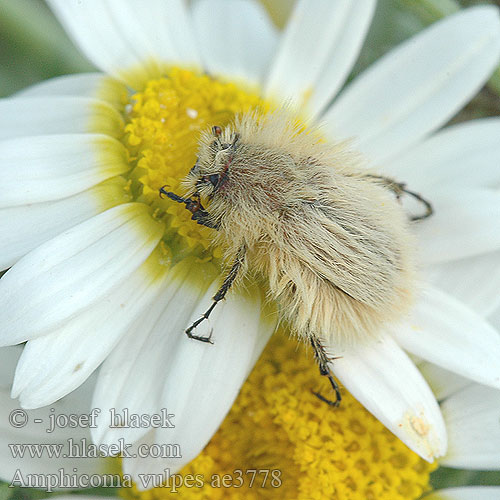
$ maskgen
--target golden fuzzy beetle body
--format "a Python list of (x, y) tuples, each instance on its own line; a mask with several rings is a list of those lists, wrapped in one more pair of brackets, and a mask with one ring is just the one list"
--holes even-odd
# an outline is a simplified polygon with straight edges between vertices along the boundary
[[(396, 318), (409, 305), (413, 266), (407, 218), (392, 192), (356, 165), (356, 159), (343, 145), (331, 146), (321, 144), (313, 133), (300, 132), (281, 114), (259, 118), (247, 113), (215, 138), (210, 132), (202, 135), (197, 166), (191, 172), (186, 183), (190, 192), (196, 191), (209, 200), (207, 210), (219, 229), (214, 235), (215, 240), (225, 246), (228, 259), (234, 258), (242, 246), (246, 248), (246, 264), (262, 273), (269, 281), (269, 294), (278, 301), (282, 314), (290, 323), (294, 332), (303, 337), (312, 334), (323, 337), (340, 348), (366, 337), (375, 335), (383, 322)], [(217, 188), (210, 181), (205, 187), (198, 182), (201, 176), (219, 175)], [(219, 147), (229, 145), (225, 151)]]
[(216, 127), (202, 134), (197, 162), (184, 182), (191, 197), (183, 198), (163, 190), (170, 198), (185, 204), (199, 223), (214, 228), (214, 242), (225, 247), (227, 260), (232, 266), (210, 309), (186, 331), (189, 337), (211, 342), (210, 338), (198, 337), (191, 332), (208, 316), (217, 302), (223, 298), (235, 279), (242, 277), (249, 268), (262, 274), (269, 281), (269, 296), (278, 302), (281, 317), (289, 322), (293, 332), (312, 344), (323, 375), (328, 375), (337, 395), (336, 405), (341, 398), (328, 368), (329, 360), (320, 338), (337, 350), (376, 336), (385, 323), (401, 316), (411, 303), (413, 273), (412, 244), (406, 215), (384, 179), (371, 174), (358, 165), (358, 158), (343, 145), (323, 145), (315, 132), (300, 130), (285, 113), (261, 116), (250, 113), (237, 118), (234, 124), (223, 129)]

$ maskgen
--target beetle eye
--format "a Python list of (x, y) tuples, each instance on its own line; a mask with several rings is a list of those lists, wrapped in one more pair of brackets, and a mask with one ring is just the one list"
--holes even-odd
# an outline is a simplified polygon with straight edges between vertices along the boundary
[(219, 181), (219, 175), (215, 174), (211, 174), (213, 175), (206, 175), (201, 178), (201, 181), (205, 183), (206, 183), (210, 182), (214, 187), (214, 189), (217, 185)]
[(216, 187), (219, 181), (219, 175), (215, 174), (211, 174), (213, 175), (208, 176), (208, 179), (214, 187)]

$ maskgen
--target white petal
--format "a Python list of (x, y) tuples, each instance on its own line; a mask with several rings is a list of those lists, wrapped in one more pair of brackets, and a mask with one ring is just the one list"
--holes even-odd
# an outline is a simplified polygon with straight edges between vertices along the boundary
[[(79, 458), (76, 464), (75, 458), (49, 457), (46, 452), (40, 457), (32, 458), (27, 450), (23, 457), (13, 457), (8, 446), (25, 445), (35, 445), (39, 444), (61, 446), (61, 454), (67, 454), (69, 450), (69, 438), (81, 445), (81, 440), (85, 439), (90, 443), (90, 434), (87, 428), (82, 427), (72, 428), (54, 427), (53, 432), (47, 432), (51, 427), (51, 415), (70, 414), (82, 415), (90, 412), (90, 396), (92, 387), (91, 383), (86, 384), (69, 397), (55, 403), (52, 409), (48, 408), (32, 411), (25, 411), (29, 421), (26, 426), (17, 428), (9, 423), (9, 416), (13, 410), (19, 411), (19, 404), (9, 396), (15, 365), (22, 348), (17, 346), (13, 348), (0, 348), (0, 447), (3, 451), (0, 455), (0, 479), (10, 483), (18, 469), (25, 478), (27, 474), (56, 474), (59, 468), (63, 468), (67, 474), (74, 474), (73, 469), (76, 465), (79, 474), (96, 474), (104, 472), (104, 464), (102, 459)], [(19, 414), (15, 419), (19, 422), (23, 415)], [(38, 424), (34, 419), (41, 419)]]
[[(200, 65), (200, 59), (191, 17), (185, 2), (177, 0), (106, 0), (107, 8), (105, 24), (105, 28), (109, 29), (108, 22), (117, 27), (117, 35), (124, 38), (119, 43), (125, 43), (128, 51), (132, 50), (143, 63), (151, 58), (170, 64), (180, 64), (187, 66)], [(103, 3), (99, 0), (89, 0), (95, 5), (89, 8), (94, 9), (96, 3)], [(118, 43), (115, 38), (113, 44)], [(116, 61), (122, 65), (121, 60)]]
[[(88, 381), (71, 394), (54, 403), (51, 408), (45, 408), (33, 410), (25, 410), (29, 418), (28, 424), (22, 428), (15, 428), (11, 425), (8, 418), (3, 418), (0, 427), (0, 434), (3, 434), (9, 427), (12, 434), (19, 433), (20, 436), (29, 437), (37, 441), (48, 442), (64, 442), (67, 446), (67, 439), (72, 438), (77, 441), (82, 438), (86, 438), (87, 442), (90, 442), (90, 435), (89, 428), (84, 426), (75, 427), (54, 425), (54, 420), (49, 417), (49, 415), (57, 415), (61, 413), (84, 414), (88, 414), (91, 409), (90, 405), (92, 392), (95, 384), (95, 377), (91, 377)], [(19, 402), (9, 396), (10, 388), (9, 391), (2, 395), (2, 399), (12, 408), (20, 408)], [(35, 416), (43, 416), (41, 423), (33, 422)], [(2, 412), (5, 406), (1, 404)]]
[(469, 379), (465, 378), (431, 363), (422, 360), (418, 365), (418, 368), (430, 386), (439, 402), (446, 398), (468, 386), (474, 383)]
[[(0, 427), (0, 445), (3, 452), (0, 456), (0, 478), (10, 484), (19, 469), (24, 479), (29, 474), (45, 475), (58, 473), (61, 468), (69, 475), (75, 474), (74, 468), (77, 468), (77, 475), (90, 474), (104, 474), (107, 468), (103, 458), (71, 458), (63, 458), (70, 453), (70, 438), (74, 445), (82, 449), (82, 439), (90, 444), (90, 434), (87, 429), (71, 429), (71, 434), (67, 432), (63, 433), (56, 432), (48, 434), (50, 417), (56, 414), (75, 414), (79, 416), (89, 412), (88, 408), (78, 411), (74, 404), (74, 399), (70, 402), (62, 401), (55, 404), (53, 414), (49, 408), (27, 411), (29, 422), (27, 426), (20, 429), (15, 429), (8, 424), (8, 417), (11, 412), (19, 409), (18, 403), (7, 394), (0, 390), (0, 416), (2, 420)], [(26, 450), (23, 457), (13, 457), (8, 446), (25, 445), (31, 448), (41, 444), (47, 446), (55, 446), (60, 447), (61, 457), (47, 457), (48, 450), (40, 457), (31, 457)], [(33, 423), (35, 419), (43, 421), (39, 424)]]
[(425, 496), (424, 500), (500, 500), (500, 487), (494, 486), (467, 486), (465, 487), (449, 488), (437, 490), (428, 495)]
[(169, 0), (165, 1), (155, 0), (49, 0), (49, 4), (69, 34), (87, 57), (98, 67), (105, 72), (123, 80), (134, 86), (136, 82), (133, 77), (127, 74), (127, 70), (141, 71), (150, 76), (159, 76), (160, 72), (156, 62), (163, 62), (168, 64), (199, 65), (199, 59), (194, 40), (191, 23), (183, 0)]
[(432, 266), (428, 270), (431, 282), (440, 288), (466, 304), (477, 313), (483, 316), (487, 316), (495, 311), (500, 305), (500, 293), (498, 284), (500, 283), (500, 251), (485, 254), (454, 261), (442, 263)]
[(0, 348), (0, 389), (5, 390), (9, 392), (11, 387), (14, 375), (15, 369), (18, 359), (22, 352), (22, 346), (10, 346)]
[[(349, 352), (341, 353), (341, 357), (333, 362), (332, 368), (335, 374), (350, 393), (369, 411), (410, 448), (428, 461), (441, 456), (445, 453), (447, 445), (446, 431), (436, 399), (422, 376), (414, 364), (389, 336)], [(338, 355), (332, 348), (332, 354)]]
[[(153, 439), (157, 443), (175, 443), (180, 446), (182, 457), (158, 459), (150, 458), (140, 460), (124, 458), (124, 471), (132, 473), (136, 478), (139, 473), (150, 472), (162, 472), (167, 467), (173, 473), (198, 455), (213, 435), (229, 410), (248, 373), (248, 367), (252, 361), (252, 352), (259, 336), (260, 308), (260, 292), (252, 286), (244, 293), (232, 293), (224, 304), (215, 309), (211, 324), (207, 322), (198, 328), (197, 334), (206, 336), (213, 327), (215, 345), (209, 345), (182, 337), (178, 343), (176, 353), (167, 369), (165, 389), (162, 399), (162, 406), (175, 416), (173, 420), (174, 428), (158, 429)], [(195, 320), (205, 310), (216, 287), (211, 287), (203, 299), (198, 305), (196, 313), (192, 315), (191, 320)]]
[(81, 385), (107, 356), (128, 328), (142, 313), (148, 309), (155, 297), (164, 288), (165, 268), (157, 264), (156, 274), (152, 271), (150, 263), (146, 263), (129, 276), (119, 287), (104, 297), (92, 307), (66, 322), (64, 325), (47, 335), (30, 341), (26, 345), (18, 365), (12, 393), (14, 397), (19, 397), (22, 408), (35, 408), (51, 404)]
[(119, 113), (109, 104), (101, 100), (84, 97), (62, 96), (64, 97), (38, 97), (12, 98), (0, 100), (0, 140), (18, 137), (35, 136), (57, 134), (100, 133), (116, 137), (122, 135), (123, 121)]
[(200, 0), (193, 6), (193, 20), (196, 34), (205, 67), (210, 74), (221, 75), (233, 78), (240, 78), (254, 84), (260, 83), (268, 68), (277, 43), (277, 34), (264, 8), (255, 1), (245, 0)]
[(155, 414), (160, 412), (161, 398), (166, 378), (167, 369), (173, 362), (177, 346), (184, 336), (184, 330), (196, 307), (205, 293), (208, 285), (205, 275), (206, 265), (184, 260), (172, 269), (167, 279), (167, 286), (151, 305), (148, 311), (134, 323), (101, 367), (92, 405), (103, 410), (98, 420), (98, 427), (92, 430), (94, 442), (111, 444), (122, 438), (130, 444), (143, 436), (150, 429), (146, 427), (139, 428), (129, 427), (110, 428), (110, 412), (113, 407), (120, 414), (126, 409), (131, 414)]
[(318, 114), (332, 99), (347, 77), (358, 54), (372, 18), (376, 2), (372, 0), (343, 0), (339, 1), (323, 0), (301, 0), (297, 3), (283, 35), (281, 45), (272, 66), (270, 75), (266, 83), (265, 95), (278, 97), (283, 101), (298, 105), (305, 101), (313, 115)]
[(117, 206), (72, 228), (34, 250), (19, 261), (0, 279), (0, 308), (3, 312), (0, 318), (1, 345), (14, 344), (46, 334), (63, 325), (103, 297), (143, 263), (151, 253), (162, 235), (163, 227), (151, 218), (145, 205), (136, 202)]
[(126, 202), (128, 198), (124, 190), (125, 180), (119, 177), (100, 184), (91, 189), (69, 197), (54, 201), (4, 208), (0, 208), (0, 234), (4, 235), (0, 243), (0, 269), (7, 269), (23, 256), (41, 244), (68, 229), (118, 204)]
[(500, 118), (487, 118), (470, 121), (446, 128), (420, 143), (402, 155), (398, 155), (391, 163), (383, 167), (384, 173), (404, 182), (413, 190), (424, 192), (429, 188), (456, 186), (471, 188), (478, 187), (500, 187), (500, 143), (498, 139), (500, 135)]
[(102, 73), (83, 73), (75, 74), (65, 75), (48, 79), (28, 87), (16, 93), (13, 97), (49, 97), (72, 96), (77, 96), (93, 98), (97, 96), (98, 90), (105, 77)]
[[(139, 428), (129, 427), (109, 428), (109, 417), (112, 407), (118, 415), (127, 410), (129, 414), (158, 414), (161, 410), (161, 398), (165, 384), (165, 367), (170, 365), (177, 354), (178, 345), (185, 336), (184, 330), (207, 289), (206, 277), (207, 265), (184, 261), (172, 269), (168, 277), (168, 286), (152, 305), (150, 310), (133, 325), (101, 367), (92, 405), (102, 410), (97, 428), (92, 430), (94, 442), (110, 444), (122, 439), (126, 442), (135, 442), (152, 428), (146, 427)], [(265, 311), (261, 317), (260, 330), (248, 368), (250, 372), (276, 326), (276, 317)]]
[(124, 146), (117, 140), (103, 135), (91, 134), (69, 134), (64, 135), (29, 137), (18, 138), (0, 142), (0, 156), (2, 160), (0, 167), (0, 208), (45, 202), (64, 198), (80, 192), (114, 176), (127, 172), (130, 168)]
[(500, 331), (500, 308), (497, 308), (494, 312), (489, 315), (488, 319), (493, 326), (499, 331)]
[(455, 114), (483, 85), (497, 64), (500, 54), (500, 25), (497, 9), (488, 5), (465, 10), (436, 23), (420, 34), (390, 52), (360, 76), (343, 92), (325, 117), (326, 124), (331, 136), (337, 139), (355, 138), (354, 146), (376, 163), (383, 163), (439, 127)]
[(426, 198), (430, 200), (435, 208), (433, 216), (413, 226), (420, 242), (419, 249), (419, 256), (424, 263), (429, 264), (458, 260), (477, 255), (495, 251), (500, 249), (500, 232), (497, 227), (500, 219), (500, 191), (481, 189), (450, 189), (430, 192), (426, 193)]
[[(158, 465), (158, 459), (154, 459), (148, 456), (143, 458), (138, 458), (138, 450), (140, 446), (148, 450), (160, 443), (175, 446), (178, 444), (167, 441), (160, 442), (156, 436), (156, 432), (150, 429), (140, 440), (136, 442), (130, 451), (131, 457), (126, 457), (122, 459), (122, 469), (124, 475), (131, 476), (139, 491), (147, 490), (159, 486), (165, 482), (165, 479), (158, 481), (154, 479), (154, 475), (157, 469), (159, 474), (165, 474), (165, 469), (160, 469), (161, 465)], [(173, 473), (169, 468), (169, 474)]]
[(123, 99), (124, 95), (128, 95), (129, 90), (124, 83), (107, 76), (102, 73), (82, 73), (55, 77), (38, 83), (22, 90), (13, 95), (14, 98), (21, 98), (44, 97), (48, 98), (65, 97), (85, 97), (99, 100), (108, 103), (116, 110), (121, 110), (124, 105)]
[(405, 349), (429, 361), (477, 382), (495, 387), (500, 388), (500, 333), (473, 311), (466, 306), (450, 296), (436, 289), (427, 286), (420, 294), (409, 321), (391, 328), (398, 343)]
[(472, 385), (453, 395), (445, 401), (441, 405), (448, 431), (449, 439), (449, 447), (447, 455), (441, 459), (441, 463), (446, 466), (469, 469), (494, 470), (499, 468), (500, 458), (500, 391), (479, 385)]

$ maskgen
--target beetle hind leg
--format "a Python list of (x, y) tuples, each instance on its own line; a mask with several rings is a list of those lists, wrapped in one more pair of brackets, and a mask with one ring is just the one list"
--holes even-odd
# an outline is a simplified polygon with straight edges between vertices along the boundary
[(328, 364), (335, 359), (328, 356), (323, 345), (318, 337), (313, 335), (309, 338), (314, 351), (314, 355), (319, 367), (320, 375), (327, 377), (335, 394), (335, 400), (333, 401), (325, 397), (319, 393), (313, 391), (313, 394), (322, 401), (333, 407), (339, 407), (341, 400), (341, 396), (339, 387)]
[(408, 189), (407, 188), (405, 183), (401, 183), (387, 177), (368, 174), (365, 177), (379, 180), (389, 189), (395, 194), (399, 201), (404, 194), (409, 195), (422, 204), (426, 211), (420, 215), (413, 216), (409, 217), (411, 221), (418, 221), (423, 220), (433, 215), (434, 211), (432, 204), (427, 200), (417, 193)]

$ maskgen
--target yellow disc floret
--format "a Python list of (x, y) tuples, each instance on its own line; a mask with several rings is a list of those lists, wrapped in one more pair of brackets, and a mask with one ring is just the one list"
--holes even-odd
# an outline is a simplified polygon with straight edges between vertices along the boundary
[(125, 134), (123, 141), (129, 152), (133, 168), (131, 175), (131, 189), (136, 200), (154, 207), (154, 216), (166, 223), (165, 240), (174, 254), (179, 258), (194, 251), (204, 258), (219, 257), (219, 251), (209, 248), (212, 237), (211, 230), (197, 224), (191, 220), (191, 213), (181, 204), (159, 198), (159, 189), (163, 186), (176, 193), (184, 194), (180, 184), (195, 162), (200, 131), (216, 125), (223, 126), (229, 123), (235, 115), (256, 108), (266, 109), (267, 105), (255, 94), (243, 90), (233, 83), (224, 83), (206, 75), (200, 75), (191, 71), (173, 68), (164, 77), (148, 81), (142, 90), (131, 95), (129, 104), (125, 108)]
[[(419, 498), (429, 487), (429, 475), (437, 466), (426, 462), (410, 450), (345, 391), (340, 408), (332, 408), (312, 394), (312, 390), (328, 394), (330, 386), (318, 377), (317, 368), (303, 348), (281, 335), (276, 333), (244, 386), (232, 409), (219, 430), (205, 449), (195, 460), (181, 470), (175, 482), (166, 483), (164, 487), (142, 492), (132, 489), (123, 489), (121, 493), (124, 498), (138, 500), (161, 500), (166, 498), (209, 500), (219, 499), (352, 500), (410, 500)], [(184, 482), (179, 476), (192, 479)]]

